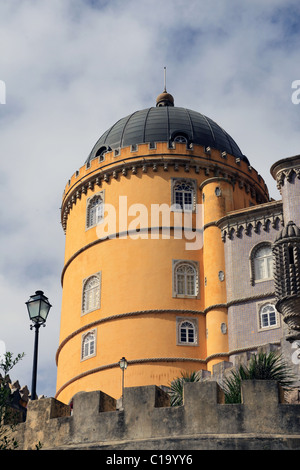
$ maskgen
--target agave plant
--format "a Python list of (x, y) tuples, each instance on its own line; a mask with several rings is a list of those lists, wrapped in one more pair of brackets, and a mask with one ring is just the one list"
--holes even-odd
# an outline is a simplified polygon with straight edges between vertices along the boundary
[(170, 389), (169, 393), (170, 399), (170, 405), (173, 406), (181, 406), (183, 403), (183, 391), (184, 383), (189, 382), (199, 382), (200, 380), (200, 375), (196, 372), (194, 371), (190, 373), (181, 372), (181, 377), (179, 377), (172, 381), (170, 385)]
[(283, 360), (281, 355), (279, 355), (274, 352), (267, 353), (260, 352), (259, 354), (253, 355), (249, 362), (248, 366), (244, 365), (240, 365), (237, 369), (232, 371), (229, 377), (225, 378), (222, 385), (225, 396), (225, 403), (241, 403), (241, 382), (244, 380), (275, 380), (281, 385), (284, 390), (288, 390), (292, 387), (295, 377), (290, 369)]

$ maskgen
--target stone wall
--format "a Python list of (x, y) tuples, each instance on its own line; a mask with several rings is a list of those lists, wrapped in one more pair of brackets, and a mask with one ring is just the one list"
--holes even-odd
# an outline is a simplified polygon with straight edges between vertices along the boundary
[(19, 443), (19, 449), (34, 449), (40, 443), (43, 449), (55, 450), (60, 449), (146, 450), (242, 449), (300, 449), (300, 404), (283, 404), (281, 389), (275, 381), (245, 381), (242, 385), (242, 404), (224, 404), (224, 395), (217, 382), (209, 380), (201, 382), (186, 383), (184, 387), (184, 405), (177, 407), (169, 407), (169, 395), (156, 386), (125, 388), (122, 409), (116, 409), (116, 401), (101, 391), (83, 392), (76, 394), (73, 401), (73, 409), (53, 398), (46, 398), (29, 402), (26, 422), (18, 424), (14, 435)]

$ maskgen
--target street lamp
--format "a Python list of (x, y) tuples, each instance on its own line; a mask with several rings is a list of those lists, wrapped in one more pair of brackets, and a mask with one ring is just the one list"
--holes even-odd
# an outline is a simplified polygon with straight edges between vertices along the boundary
[(34, 346), (33, 365), (32, 380), (31, 395), (31, 399), (34, 400), (36, 399), (36, 385), (37, 369), (38, 347), (38, 343), (39, 329), (41, 325), (45, 326), (45, 324), (51, 305), (48, 300), (48, 298), (44, 295), (43, 291), (36, 291), (35, 295), (30, 296), (30, 298), (26, 303), (30, 320), (34, 323), (30, 327), (30, 329), (35, 328), (35, 337)]
[(119, 365), (122, 371), (122, 399), (123, 401), (124, 393), (124, 372), (127, 367), (128, 364), (126, 358), (124, 357), (123, 356), (119, 362)]

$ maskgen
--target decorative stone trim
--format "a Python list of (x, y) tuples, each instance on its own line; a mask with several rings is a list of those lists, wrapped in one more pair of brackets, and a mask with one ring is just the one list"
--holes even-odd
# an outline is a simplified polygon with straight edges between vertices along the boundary
[[(129, 366), (135, 365), (151, 363), (166, 362), (166, 363), (173, 362), (192, 362), (200, 364), (205, 364), (206, 360), (194, 358), (180, 357), (162, 357), (158, 358), (147, 358), (132, 360), (127, 361)], [(61, 386), (55, 395), (55, 398), (68, 386), (74, 382), (82, 378), (92, 374), (100, 372), (104, 370), (111, 369), (119, 367), (119, 362), (113, 363), (104, 365), (84, 372), (74, 377)]]
[[(141, 168), (143, 174), (152, 168), (152, 172), (157, 172), (159, 167), (163, 167), (164, 171), (168, 171), (171, 166), (174, 171), (178, 171), (179, 167), (183, 167), (184, 171), (188, 172), (193, 169), (197, 175), (202, 170), (207, 177), (212, 172), (215, 177), (222, 177), (222, 175), (234, 185), (241, 179), (243, 181), (242, 185), (245, 189), (249, 187), (254, 197), (260, 202), (268, 197), (267, 188), (263, 189), (263, 185), (259, 186), (257, 181), (248, 174), (241, 170), (237, 173), (237, 168), (226, 161), (218, 163), (214, 160), (207, 160), (207, 157), (196, 155), (191, 156), (182, 154), (170, 155), (167, 154), (154, 157), (151, 155), (143, 155), (136, 157), (131, 157), (121, 162), (112, 162), (100, 167), (78, 180), (74, 184), (74, 190), (70, 187), (67, 194), (64, 194), (64, 198), (61, 211), (61, 221), (64, 232), (66, 229), (68, 216), (74, 204), (81, 198), (81, 194), (86, 194), (88, 190), (94, 188), (95, 185), (101, 187), (103, 183), (109, 182), (111, 177), (117, 180), (121, 177), (126, 177), (129, 171), (136, 175)], [(134, 164), (129, 161), (134, 159)], [(69, 179), (69, 186), (72, 184)], [(199, 161), (203, 161), (202, 165)]]
[(284, 321), (288, 326), (288, 332), (285, 338), (290, 342), (300, 339), (300, 230), (291, 220), (278, 236), (273, 245), (274, 269), (275, 289), (277, 301), (276, 306), (277, 310), (282, 313)]
[(288, 182), (291, 182), (295, 176), (298, 179), (300, 179), (300, 167), (298, 168), (288, 169), (280, 171), (276, 176), (277, 189), (281, 192), (281, 189), (284, 184), (285, 180)]
[(62, 348), (64, 347), (66, 343), (79, 334), (86, 330), (89, 330), (99, 325), (99, 324), (106, 323), (111, 321), (123, 319), (129, 317), (156, 313), (159, 314), (164, 314), (168, 313), (171, 314), (175, 314), (202, 315), (205, 313), (199, 310), (171, 309), (151, 309), (149, 310), (145, 310), (129, 312), (109, 316), (95, 321), (85, 325), (73, 332), (62, 341), (59, 346), (56, 353), (56, 365), (58, 362), (58, 357)]
[[(136, 234), (136, 230), (134, 228), (132, 231), (130, 230), (122, 232), (118, 232), (111, 234), (109, 238), (99, 238), (89, 243), (73, 254), (65, 264), (62, 271), (61, 278), (61, 284), (63, 287), (63, 280), (66, 270), (74, 259), (82, 253), (88, 249), (98, 244), (98, 243), (102, 243), (108, 240), (115, 239), (120, 237), (129, 236), (132, 234)], [(177, 230), (197, 232), (202, 233), (202, 229), (184, 227), (169, 226), (171, 227), (160, 226), (156, 227), (150, 227), (140, 228), (139, 233), (147, 231), (151, 234), (151, 231), (161, 231), (165, 229), (172, 231)]]
[(251, 296), (235, 299), (228, 302), (227, 305), (228, 308), (234, 305), (247, 302), (252, 301), (269, 298), (275, 296), (275, 292), (274, 291), (272, 292), (268, 292)]
[(255, 233), (259, 233), (261, 228), (265, 231), (267, 231), (270, 224), (274, 228), (280, 229), (284, 224), (282, 205), (282, 201), (276, 201), (252, 207), (246, 210), (233, 212), (229, 215), (222, 218), (216, 222), (217, 226), (221, 229), (221, 236), (224, 243), (227, 239), (232, 240), (234, 233), (239, 239), (241, 236), (243, 231), (246, 235), (250, 235), (252, 228)]
[[(228, 355), (231, 356), (235, 354), (240, 354), (244, 352), (257, 350), (257, 349), (262, 347), (266, 345), (264, 344), (258, 344), (260, 345), (255, 345), (242, 348), (234, 349), (230, 351), (229, 351)], [(280, 346), (280, 341), (276, 341), (276, 342), (269, 343), (269, 344), (277, 346)]]
[(285, 181), (290, 182), (294, 178), (300, 179), (300, 154), (292, 157), (286, 158), (278, 161), (273, 164), (270, 170), (273, 177), (276, 180), (277, 186), (280, 192), (283, 185)]
[(204, 309), (204, 314), (205, 314), (212, 310), (220, 308), (227, 308), (228, 306), (227, 302), (222, 304), (217, 304), (211, 305), (208, 307)]
[(204, 309), (202, 313), (206, 315), (209, 311), (220, 308), (228, 308), (237, 304), (263, 299), (268, 299), (266, 298), (274, 297), (275, 293), (273, 292), (266, 292), (268, 293), (259, 294), (251, 296), (235, 299), (230, 301), (226, 303), (218, 304), (211, 305)]
[(219, 357), (222, 358), (230, 356), (228, 352), (219, 352), (221, 353), (216, 353), (206, 357), (205, 362), (206, 363), (210, 361), (211, 360), (215, 359)]

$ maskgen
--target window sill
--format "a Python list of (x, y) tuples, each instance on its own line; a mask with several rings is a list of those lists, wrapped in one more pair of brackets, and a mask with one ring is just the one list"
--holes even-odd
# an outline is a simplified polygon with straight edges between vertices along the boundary
[(254, 286), (255, 284), (259, 284), (263, 282), (275, 281), (274, 280), (274, 278), (272, 277), (268, 278), (260, 279), (257, 280), (255, 279), (254, 278), (253, 283), (252, 285)]
[(86, 311), (82, 312), (84, 311), (81, 312), (81, 316), (83, 316), (96, 311), (100, 309), (100, 305), (99, 307), (97, 307), (93, 309)]
[(201, 298), (197, 295), (191, 295), (177, 294), (173, 294), (173, 298), (188, 299), (198, 299)]
[(96, 353), (85, 357), (83, 357), (81, 358), (81, 362), (85, 361), (92, 358), (96, 356)]
[(258, 329), (258, 332), (263, 332), (275, 329), (278, 329), (282, 326), (280, 325), (276, 324), (278, 325), (274, 325), (266, 327), (262, 327)]

